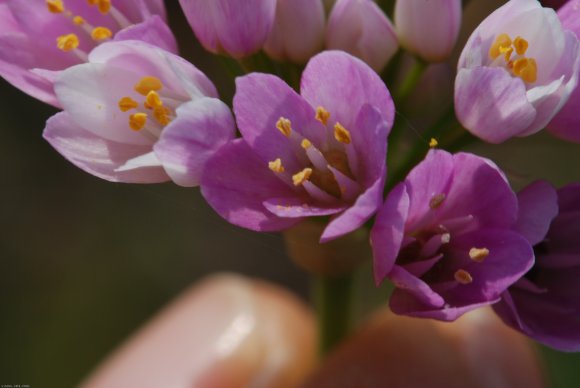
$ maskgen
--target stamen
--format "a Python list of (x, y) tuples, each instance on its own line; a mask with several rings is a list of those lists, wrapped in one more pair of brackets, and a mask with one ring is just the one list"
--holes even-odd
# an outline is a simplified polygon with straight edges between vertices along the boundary
[(57, 40), (57, 47), (61, 50), (65, 52), (68, 52), (75, 49), (79, 46), (79, 41), (78, 36), (73, 33), (65, 35), (63, 35), (58, 37)]
[(334, 135), (336, 140), (344, 144), (350, 144), (351, 142), (351, 137), (350, 132), (339, 123), (337, 122), (334, 127)]
[(288, 118), (280, 117), (276, 124), (276, 128), (285, 136), (289, 138), (292, 132), (291, 122)]
[(301, 143), (301, 147), (306, 150), (310, 148), (312, 145), (312, 143), (307, 139), (303, 139)]
[(528, 48), (528, 42), (524, 39), (519, 36), (517, 37), (516, 37), (513, 43), (513, 45), (515, 48), (517, 54), (520, 55), (524, 55), (526, 52)]
[(532, 58), (522, 58), (514, 61), (513, 64), (513, 73), (521, 78), (526, 82), (531, 83), (535, 82), (537, 79), (537, 66), (536, 61)]
[(435, 209), (439, 208), (446, 198), (446, 194), (445, 193), (441, 193), (433, 196), (429, 202), (429, 206), (431, 209)]
[(469, 255), (472, 260), (480, 263), (484, 261), (484, 260), (489, 254), (489, 249), (485, 248), (478, 248), (474, 247), (470, 249), (469, 254)]
[(91, 35), (92, 39), (96, 41), (106, 40), (111, 38), (113, 34), (111, 30), (105, 27), (97, 27), (92, 30)]
[(86, 22), (84, 18), (80, 16), (76, 15), (78, 16), (74, 16), (72, 20), (75, 25), (79, 25), (80, 26), (85, 24)]
[(457, 282), (461, 284), (465, 285), (469, 284), (473, 282), (473, 279), (470, 273), (462, 269), (460, 269), (455, 272), (454, 277)]
[(144, 105), (148, 109), (158, 108), (163, 106), (163, 102), (157, 92), (153, 90), (152, 90), (147, 94)]
[(153, 114), (155, 118), (160, 124), (164, 126), (170, 123), (171, 122), (170, 113), (169, 109), (165, 107), (161, 106), (157, 107), (154, 107)]
[(62, 1), (60, 0), (47, 0), (46, 2), (49, 12), (54, 13), (62, 13), (64, 10), (64, 6)]
[(327, 110), (320, 106), (319, 105), (316, 109), (316, 112), (315, 119), (319, 121), (323, 124), (326, 125), (330, 116), (330, 112), (327, 111)]
[(156, 91), (160, 90), (163, 86), (162, 82), (158, 78), (151, 76), (145, 76), (135, 85), (134, 90), (145, 97), (151, 90)]
[(283, 173), (285, 170), (283, 166), (280, 158), (277, 158), (277, 159), (268, 163), (268, 166), (271, 171), (278, 173)]
[(496, 59), (498, 57), (503, 53), (505, 53), (500, 50), (502, 49), (506, 49), (512, 46), (512, 42), (508, 34), (503, 33), (499, 35), (498, 35), (495, 41), (491, 46), (489, 51), (489, 55), (492, 59)]
[(119, 100), (118, 105), (119, 109), (123, 112), (126, 112), (132, 109), (134, 109), (138, 107), (138, 103), (130, 97), (124, 97)]
[(293, 183), (296, 187), (300, 185), (309, 179), (312, 174), (313, 170), (310, 168), (306, 168), (301, 171), (301, 172), (297, 173), (292, 176)]
[(429, 142), (429, 147), (431, 148), (435, 148), (437, 147), (439, 143), (438, 142), (435, 138), (431, 138)]
[(99, 10), (102, 14), (107, 14), (111, 8), (111, 0), (99, 0), (95, 1), (92, 1), (92, 3), (96, 3), (97, 6)]
[(136, 114), (131, 114), (129, 118), (129, 125), (132, 130), (137, 131), (141, 130), (146, 124), (147, 120), (147, 114), (143, 113), (134, 113)]
[(504, 55), (504, 58), (506, 62), (509, 62), (511, 58), (511, 56), (514, 50), (511, 46), (506, 48), (504, 47), (500, 47), (499, 49), (500, 53)]

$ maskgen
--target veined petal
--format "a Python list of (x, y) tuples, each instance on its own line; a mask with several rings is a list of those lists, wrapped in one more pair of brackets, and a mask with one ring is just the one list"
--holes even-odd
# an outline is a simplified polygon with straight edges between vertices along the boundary
[(167, 181), (169, 178), (161, 166), (120, 171), (117, 170), (128, 161), (150, 152), (150, 147), (146, 146), (118, 143), (95, 135), (76, 124), (64, 111), (50, 118), (44, 131), (43, 136), (59, 153), (76, 166), (89, 173), (106, 180), (114, 182), (139, 183), (155, 183)]
[(177, 109), (177, 118), (165, 128), (159, 140), (154, 146), (155, 153), (162, 163), (165, 170), (174, 182), (182, 186), (197, 186), (206, 161), (215, 153), (218, 148), (234, 138), (235, 124), (229, 108), (220, 100), (212, 98), (204, 98), (184, 104)]

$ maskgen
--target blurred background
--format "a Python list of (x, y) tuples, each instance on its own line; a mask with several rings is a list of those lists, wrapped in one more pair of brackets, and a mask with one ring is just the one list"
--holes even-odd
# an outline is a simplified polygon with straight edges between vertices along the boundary
[[(306, 299), (308, 294), (308, 278), (286, 257), (281, 236), (275, 234), (258, 234), (231, 226), (216, 215), (202, 199), (197, 189), (183, 189), (172, 184), (152, 185), (128, 185), (105, 182), (86, 174), (67, 162), (41, 138), (45, 120), (56, 111), (23, 94), (0, 80), (0, 373), (0, 383), (28, 384), (32, 387), (64, 387), (76, 385), (109, 353), (151, 316), (180, 292), (206, 275), (220, 271), (231, 271), (269, 280), (289, 288)], [(558, 186), (580, 179), (580, 148), (543, 135), (539, 135), (498, 146), (476, 148), (478, 153), (491, 157), (507, 171), (517, 188), (538, 177), (546, 178)], [(225, 85), (224, 98), (229, 99), (232, 91), (220, 76), (224, 72), (215, 58), (203, 54), (179, 10), (175, 0), (168, 3), (171, 24), (180, 40), (181, 53), (207, 73), (214, 82)], [(580, 385), (580, 355), (564, 354), (539, 347), (554, 387), (574, 388)]]

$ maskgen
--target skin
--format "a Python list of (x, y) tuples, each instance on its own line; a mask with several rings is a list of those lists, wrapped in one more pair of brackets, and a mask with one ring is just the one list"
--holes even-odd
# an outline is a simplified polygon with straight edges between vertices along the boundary
[(531, 343), (501, 323), (490, 310), (482, 309), (468, 314), (454, 323), (447, 323), (396, 316), (386, 310), (379, 311), (322, 362), (318, 363), (316, 355), (315, 321), (310, 310), (294, 296), (277, 286), (232, 275), (211, 276), (187, 291), (150, 321), (93, 372), (82, 385), (83, 387), (140, 386), (205, 387), (209, 388), (234, 387), (375, 387), (379, 386), (406, 387), (544, 387), (544, 377)]

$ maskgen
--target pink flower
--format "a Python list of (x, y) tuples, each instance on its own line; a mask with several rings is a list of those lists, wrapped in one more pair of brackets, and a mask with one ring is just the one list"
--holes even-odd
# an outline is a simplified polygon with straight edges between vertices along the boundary
[(455, 109), (458, 118), (465, 128), (475, 135), (490, 143), (500, 143), (514, 136), (528, 136), (544, 128), (566, 102), (576, 85), (580, 63), (580, 54), (578, 40), (572, 32), (564, 30), (554, 10), (550, 8), (542, 8), (536, 0), (511, 0), (487, 17), (475, 30), (469, 39), (460, 57), (455, 85)]
[(87, 64), (76, 65), (64, 71), (56, 78), (55, 89), (58, 100), (64, 111), (48, 120), (44, 133), (45, 139), (66, 158), (78, 167), (96, 176), (110, 181), (138, 183), (156, 183), (171, 179), (181, 186), (196, 186), (206, 160), (215, 150), (234, 137), (234, 122), (229, 108), (217, 98), (217, 91), (209, 79), (191, 64), (176, 55), (139, 41), (106, 42), (90, 52)]
[[(548, 125), (548, 130), (554, 135), (563, 139), (576, 142), (580, 142), (580, 87), (576, 86), (569, 99), (562, 109), (552, 120)], [(573, 32), (580, 39), (580, 0), (569, 0), (563, 7), (558, 10), (558, 15), (564, 28)]]
[(101, 43), (112, 40), (143, 40), (173, 52), (177, 50), (175, 39), (164, 21), (165, 11), (162, 0), (125, 0), (121, 1), (101, 0), (90, 1), (78, 0), (3, 0), (0, 4), (0, 75), (17, 88), (40, 100), (53, 105), (59, 106), (52, 88), (56, 72), (86, 61), (89, 52)]
[(457, 40), (461, 23), (461, 0), (398, 0), (395, 5), (395, 25), (401, 46), (425, 60), (431, 62), (443, 62), (451, 53)]
[(365, 61), (376, 71), (380, 71), (398, 50), (398, 41), (391, 22), (375, 2), (368, 0), (338, 0), (331, 11), (326, 32), (326, 45), (328, 49), (343, 50)]
[(243, 138), (237, 139), (222, 147), (208, 162), (202, 176), (201, 187), (202, 193), (208, 202), (220, 215), (233, 224), (257, 231), (279, 231), (291, 227), (307, 217), (333, 215), (320, 240), (328, 241), (353, 231), (371, 217), (381, 203), (386, 171), (386, 140), (394, 118), (394, 106), (388, 90), (377, 74), (363, 62), (343, 52), (327, 51), (312, 57), (302, 75), (300, 95), (274, 75), (254, 73), (238, 78), (234, 106), (237, 123)]
[(325, 17), (324, 8), (321, 0), (277, 0), (276, 13), (276, 17), (272, 29), (264, 46), (265, 52), (271, 57), (277, 60), (282, 61), (289, 60), (296, 63), (306, 63), (308, 59), (321, 50), (324, 43), (324, 37)]
[(245, 57), (261, 49), (266, 40), (274, 22), (276, 6), (276, 0), (179, 0), (188, 21), (199, 41), (209, 51), (215, 53), (225, 53), (236, 58)]

